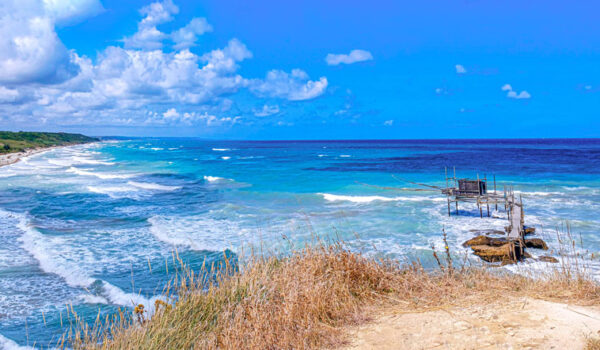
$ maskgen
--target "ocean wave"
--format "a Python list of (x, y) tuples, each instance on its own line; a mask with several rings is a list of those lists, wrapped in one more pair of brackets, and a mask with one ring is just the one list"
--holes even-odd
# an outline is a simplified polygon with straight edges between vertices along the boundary
[(124, 179), (131, 178), (137, 176), (136, 174), (122, 174), (100, 173), (96, 173), (89, 170), (94, 170), (92, 169), (81, 169), (73, 167), (71, 167), (66, 171), (69, 172), (74, 173), (78, 175), (85, 176), (93, 176), (102, 179)]
[(30, 350), (35, 349), (31, 347), (18, 345), (17, 343), (10, 339), (5, 337), (1, 334), (0, 335), (0, 349), (7, 350)]
[(146, 183), (130, 181), (126, 183), (128, 184), (135, 187), (148, 190), (169, 191), (173, 191), (177, 190), (181, 188), (181, 186), (172, 186), (162, 185), (154, 183)]
[[(87, 290), (91, 288), (93, 284), (100, 282), (101, 288), (100, 294), (104, 294), (105, 299), (100, 296), (92, 299), (96, 302), (106, 300), (114, 304), (126, 306), (130, 306), (138, 304), (143, 304), (146, 306), (153, 307), (153, 301), (159, 297), (154, 297), (150, 299), (144, 297), (138, 294), (128, 293), (113, 285), (106, 281), (94, 278), (81, 269), (81, 264), (72, 257), (73, 253), (70, 257), (65, 250), (69, 244), (59, 237), (47, 237), (28, 224), (26, 217), (23, 214), (17, 227), (23, 232), (19, 240), (26, 251), (32, 255), (44, 272), (54, 274), (60, 276), (70, 287), (82, 288)], [(82, 252), (76, 256), (94, 255), (89, 252)]]
[(47, 161), (48, 163), (62, 167), (71, 167), (76, 164), (104, 165), (109, 165), (114, 164), (106, 161), (102, 161), (88, 158), (79, 156), (73, 156), (66, 158), (62, 158), (48, 159)]
[(213, 183), (217, 182), (232, 181), (234, 180), (223, 178), (224, 177), (209, 176), (205, 176), (203, 177), (205, 181)]
[(196, 251), (223, 251), (227, 249), (235, 250), (237, 246), (240, 236), (249, 232), (247, 228), (242, 228), (238, 222), (227, 220), (217, 220), (210, 218), (205, 218), (196, 216), (184, 217), (175, 217), (153, 216), (147, 220), (151, 224), (150, 233), (155, 236), (158, 240), (173, 246), (183, 246)]
[(338, 195), (331, 194), (325, 193), (317, 193), (320, 195), (327, 201), (347, 201), (355, 203), (368, 203), (376, 201), (382, 201), (386, 202), (397, 201), (410, 201), (414, 202), (427, 201), (444, 201), (443, 198), (417, 197), (399, 197), (372, 196), (360, 196)]
[(342, 158), (347, 158), (351, 157), (351, 155), (347, 155), (343, 154), (343, 155), (338, 156)]
[(101, 194), (105, 194), (109, 195), (117, 193), (133, 192), (138, 191), (138, 189), (134, 187), (128, 186), (87, 186), (87, 189), (91, 192)]
[(232, 157), (227, 156), (223, 156), (223, 157), (220, 158), (224, 160), (228, 160)]
[(213, 151), (223, 152), (232, 150), (228, 148), (212, 148)]

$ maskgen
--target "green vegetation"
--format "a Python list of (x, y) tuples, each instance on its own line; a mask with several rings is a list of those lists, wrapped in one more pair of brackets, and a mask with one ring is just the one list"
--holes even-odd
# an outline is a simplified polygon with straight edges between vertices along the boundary
[(0, 154), (5, 153), (20, 152), (29, 149), (43, 147), (59, 146), (97, 141), (97, 139), (79, 134), (61, 133), (33, 132), (16, 132), (0, 131)]

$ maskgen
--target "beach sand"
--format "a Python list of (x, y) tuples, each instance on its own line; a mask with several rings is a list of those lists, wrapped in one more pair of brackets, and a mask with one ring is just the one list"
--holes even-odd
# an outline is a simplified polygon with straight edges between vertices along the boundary
[(525, 297), (510, 297), (505, 299), (462, 306), (455, 306), (411, 312), (395, 308), (375, 311), (375, 317), (371, 322), (351, 329), (349, 333), (349, 345), (345, 349), (584, 349), (587, 337), (597, 336), (600, 329), (600, 308), (596, 306), (579, 306)]
[(17, 152), (5, 154), (0, 154), (0, 167), (16, 163), (22, 159), (36, 154), (48, 151), (55, 148), (62, 147), (66, 146), (53, 146), (51, 147), (47, 147), (31, 149), (21, 152)]

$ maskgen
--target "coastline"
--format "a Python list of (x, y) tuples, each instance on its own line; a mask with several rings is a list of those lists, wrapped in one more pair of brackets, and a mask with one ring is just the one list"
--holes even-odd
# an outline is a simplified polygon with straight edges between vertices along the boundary
[(27, 151), (9, 153), (5, 154), (0, 154), (0, 168), (17, 163), (22, 159), (38, 154), (46, 152), (55, 149), (85, 144), (88, 143), (77, 143), (75, 144), (60, 145), (45, 147), (41, 147), (25, 150)]

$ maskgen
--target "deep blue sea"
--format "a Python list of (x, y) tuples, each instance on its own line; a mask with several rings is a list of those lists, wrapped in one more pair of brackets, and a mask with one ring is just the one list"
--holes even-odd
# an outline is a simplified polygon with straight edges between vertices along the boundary
[[(340, 141), (248, 142), (147, 138), (123, 141), (111, 141), (54, 149), (25, 159), (13, 165), (0, 168), (0, 349), (45, 344), (58, 339), (69, 325), (68, 311), (71, 307), (88, 320), (140, 302), (150, 306), (172, 276), (174, 251), (193, 268), (220, 262), (226, 251), (243, 264), (243, 253), (254, 249), (263, 253), (284, 254), (319, 237), (342, 239), (353, 249), (368, 255), (406, 259), (419, 259), (426, 265), (431, 264), (431, 244), (442, 248), (442, 227), (446, 230), (453, 254), (470, 257), (461, 244), (477, 229), (503, 229), (507, 222), (502, 210), (480, 220), (476, 205), (461, 205), (459, 216), (448, 217), (446, 199), (438, 193), (383, 189), (379, 187), (417, 187), (396, 178), (444, 186), (444, 167), (455, 168), (459, 177), (496, 176), (498, 190), (511, 184), (525, 204), (526, 225), (535, 226), (549, 244), (553, 255), (558, 247), (554, 229), (568, 220), (575, 235), (586, 244), (587, 257), (600, 251), (600, 140)], [(509, 268), (517, 271), (545, 267), (539, 263), (527, 262)], [(592, 269), (600, 266), (590, 260)]]

